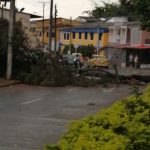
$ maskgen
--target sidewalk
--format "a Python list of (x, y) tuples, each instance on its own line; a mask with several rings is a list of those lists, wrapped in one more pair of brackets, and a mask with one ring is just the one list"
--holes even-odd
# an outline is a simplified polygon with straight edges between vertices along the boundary
[(12, 80), (7, 80), (3, 78), (0, 78), (0, 87), (3, 87), (12, 85), (16, 84), (21, 83), (20, 81)]
[[(118, 73), (119, 75), (128, 76), (136, 75), (141, 76), (149, 76), (150, 78), (150, 69), (142, 69), (128, 68), (118, 68)], [(109, 72), (114, 74), (115, 73), (114, 69), (108, 69)]]

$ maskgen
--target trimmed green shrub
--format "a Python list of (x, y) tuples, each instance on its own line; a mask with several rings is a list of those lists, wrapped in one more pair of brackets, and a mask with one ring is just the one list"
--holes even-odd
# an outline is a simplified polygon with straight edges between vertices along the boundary
[[(109, 108), (105, 109), (98, 113), (94, 116), (90, 116), (85, 118), (81, 120), (74, 121), (70, 124), (68, 132), (65, 134), (63, 136), (57, 145), (55, 145), (55, 149), (52, 147), (48, 147), (44, 150), (56, 150), (54, 149), (61, 150), (149, 150), (150, 148), (150, 91), (150, 86), (144, 94), (139, 94), (138, 90), (134, 91), (134, 95), (131, 96), (123, 100), (116, 103)], [(139, 95), (137, 98), (137, 93)]]

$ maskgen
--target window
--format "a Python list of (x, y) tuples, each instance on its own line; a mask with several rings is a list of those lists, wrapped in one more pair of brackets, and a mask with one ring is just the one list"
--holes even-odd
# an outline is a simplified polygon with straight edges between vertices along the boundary
[(85, 40), (89, 39), (88, 38), (88, 33), (85, 33)]
[(79, 39), (83, 38), (82, 37), (82, 33), (79, 32)]
[(102, 33), (99, 33), (99, 40), (103, 39), (102, 38)]
[(47, 37), (49, 37), (49, 32), (47, 32)]
[(93, 40), (94, 38), (94, 33), (90, 33), (90, 40)]
[(114, 41), (114, 30), (113, 29), (109, 29), (109, 42), (113, 43)]
[(64, 33), (64, 38), (66, 41), (66, 33)]
[(39, 32), (39, 36), (41, 37), (42, 36), (42, 32)]
[(73, 39), (77, 38), (76, 37), (76, 35), (74, 31), (73, 33)]
[(68, 34), (67, 32), (67, 40), (69, 40), (70, 36), (69, 32)]
[(140, 42), (140, 29), (136, 28), (132, 28), (131, 31), (131, 44), (139, 44)]

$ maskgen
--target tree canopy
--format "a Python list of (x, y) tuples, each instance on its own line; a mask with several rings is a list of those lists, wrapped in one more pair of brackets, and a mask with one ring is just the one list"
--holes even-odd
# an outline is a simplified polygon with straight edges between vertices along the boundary
[(150, 17), (149, 19), (150, 13), (150, 1), (146, 0), (119, 0), (119, 2), (117, 3), (107, 3), (103, 1), (103, 6), (99, 6), (95, 7), (95, 8), (92, 12), (93, 17), (101, 18), (102, 17), (106, 18), (116, 16), (124, 16), (128, 17), (129, 21), (140, 21), (142, 29), (146, 29), (150, 30)]

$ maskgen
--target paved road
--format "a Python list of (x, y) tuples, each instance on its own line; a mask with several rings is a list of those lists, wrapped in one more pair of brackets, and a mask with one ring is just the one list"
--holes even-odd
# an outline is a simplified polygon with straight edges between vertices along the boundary
[(102, 108), (107, 106), (119, 99), (129, 94), (128, 86), (122, 85), (118, 88), (114, 86), (107, 88), (98, 87), (92, 88), (70, 87), (58, 88), (52, 88), (38, 87), (23, 85), (15, 85), (8, 87), (0, 88), (0, 150), (41, 150), (45, 143), (53, 143), (57, 142), (60, 137), (60, 135), (66, 131), (66, 126), (70, 121), (74, 119), (78, 119), (90, 114), (94, 114)]

